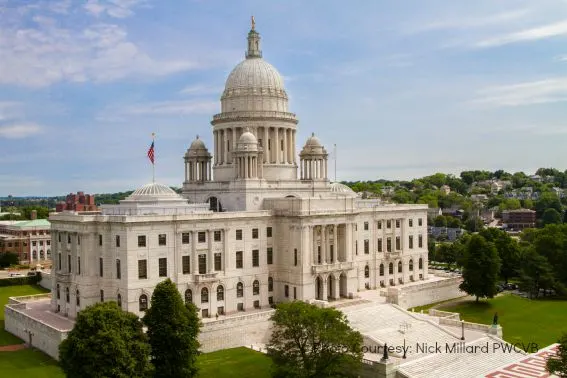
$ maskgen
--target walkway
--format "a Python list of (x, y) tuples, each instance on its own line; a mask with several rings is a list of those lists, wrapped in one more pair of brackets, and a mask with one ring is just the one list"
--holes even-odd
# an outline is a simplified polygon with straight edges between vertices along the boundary
[(3, 346), (0, 346), (0, 352), (7, 352), (18, 351), (27, 348), (27, 345), (24, 343), (20, 344), (16, 344)]

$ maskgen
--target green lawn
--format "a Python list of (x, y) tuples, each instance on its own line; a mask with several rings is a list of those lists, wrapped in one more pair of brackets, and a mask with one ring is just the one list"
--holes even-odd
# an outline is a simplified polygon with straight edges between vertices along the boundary
[(0, 352), (0, 374), (5, 377), (32, 378), (53, 378), (65, 376), (55, 360), (37, 350), (24, 349), (16, 352)]
[(270, 372), (271, 366), (271, 359), (264, 354), (259, 352), (253, 351), (247, 348), (241, 347), (204, 354), (199, 357), (198, 364), (200, 371), (199, 377), (231, 378), (242, 377), (267, 378), (271, 376)]
[(9, 333), (4, 330), (4, 307), (8, 302), (9, 297), (31, 295), (36, 294), (40, 294), (45, 293), (50, 291), (39, 286), (33, 285), (22, 285), (20, 286), (12, 286), (0, 287), (0, 309), (1, 307), (0, 316), (0, 345), (9, 345), (23, 343), (23, 341), (15, 336)]
[(490, 300), (482, 300), (476, 304), (474, 300), (438, 306), (439, 310), (459, 312), (463, 320), (483, 324), (492, 324), (494, 313), (498, 313), (500, 324), (503, 328), (503, 335), (505, 340), (512, 343), (519, 342), (526, 344), (530, 342), (537, 343), (540, 348), (556, 342), (563, 332), (567, 332), (567, 301), (553, 300), (531, 300), (514, 295), (502, 295)]

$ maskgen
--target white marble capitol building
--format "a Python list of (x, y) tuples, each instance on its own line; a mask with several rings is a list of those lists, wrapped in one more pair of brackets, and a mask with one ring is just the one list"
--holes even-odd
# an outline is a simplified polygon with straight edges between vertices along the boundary
[(273, 303), (295, 300), (330, 300), (356, 297), (356, 292), (427, 279), (427, 205), (391, 205), (372, 200), (360, 200), (353, 191), (339, 183), (330, 183), (327, 173), (328, 155), (320, 140), (312, 135), (297, 154), (296, 147), (297, 118), (288, 107), (288, 96), (281, 76), (276, 69), (262, 58), (259, 34), (253, 26), (249, 33), (245, 59), (235, 67), (228, 77), (221, 99), (221, 113), (214, 115), (212, 121), (214, 140), (211, 153), (197, 136), (185, 154), (185, 179), (181, 196), (164, 185), (153, 183), (141, 187), (118, 205), (103, 205), (100, 213), (92, 214), (63, 212), (51, 216), (56, 278), (53, 289), (52, 310), (72, 318), (83, 308), (99, 301), (117, 300), (124, 309), (140, 315), (147, 308), (154, 286), (167, 277), (176, 283), (182, 296), (199, 306), (203, 317), (207, 317), (269, 307)]

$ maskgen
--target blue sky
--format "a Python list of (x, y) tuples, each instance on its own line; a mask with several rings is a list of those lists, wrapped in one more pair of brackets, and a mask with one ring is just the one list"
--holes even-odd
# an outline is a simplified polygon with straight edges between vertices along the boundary
[(0, 195), (58, 195), (77, 190), (94, 193), (133, 189), (151, 180), (151, 169), (146, 156), (152, 132), (156, 132), (156, 179), (177, 187), (183, 182), (183, 154), (198, 133), (212, 150), (210, 118), (220, 110), (220, 94), (229, 71), (243, 58), (251, 15), (255, 16), (264, 55), (283, 75), (290, 98), (290, 108), (299, 118), (298, 142), (302, 143), (314, 131), (329, 149), (338, 144), (338, 180), (406, 179), (437, 172), (456, 173), (465, 169), (500, 169), (531, 172), (543, 165), (566, 169), (567, 150), (567, 0), (440, 0), (297, 1), (132, 0), (64, 1), (0, 0)]

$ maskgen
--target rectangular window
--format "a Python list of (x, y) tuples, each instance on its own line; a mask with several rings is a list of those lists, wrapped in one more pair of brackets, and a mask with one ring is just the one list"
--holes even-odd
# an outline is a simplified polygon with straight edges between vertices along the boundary
[[(43, 241), (39, 241), (39, 245), (42, 246), (43, 246), (44, 242), (43, 244)], [(19, 246), (19, 241), (18, 243), (17, 241), (15, 246)]]
[(77, 259), (77, 274), (80, 275), (81, 273), (81, 263), (80, 256), (78, 256)]
[(355, 254), (358, 255), (358, 240), (356, 240), (355, 243)]
[(377, 250), (378, 252), (382, 252), (383, 250), (382, 244), (382, 240), (383, 239), (379, 238), (377, 240)]
[(104, 290), (100, 290), (100, 301), (103, 302), (104, 302)]
[(400, 228), (401, 226), (401, 222), (398, 218), (396, 221), (396, 228)]
[(103, 277), (104, 271), (103, 260), (102, 256), (100, 259), (99, 257), (99, 276), (102, 277)]
[[(47, 240), (46, 243), (47, 246), (50, 246), (50, 240)], [(77, 236), (78, 242), (79, 246), (80, 244), (80, 236)], [(26, 243), (25, 245), (27, 245)]]
[(117, 234), (115, 238), (116, 240), (116, 247), (120, 247), (120, 236), (118, 235)]
[(364, 222), (364, 230), (368, 230), (369, 228), (369, 223), (368, 222)]
[(236, 240), (242, 240), (242, 229), (237, 229), (236, 232)]
[(103, 242), (103, 237), (100, 233), (99, 235), (99, 246), (102, 246)]
[(138, 275), (139, 279), (146, 279), (148, 278), (147, 273), (147, 260), (143, 259), (145, 260), (138, 260)]
[(387, 220), (386, 223), (386, 227), (387, 229), (391, 229), (391, 220)]
[(422, 218), (418, 218), (418, 226), (422, 226), (423, 224), (423, 219)]
[(254, 267), (258, 267), (259, 265), (259, 250), (253, 250), (252, 253), (252, 266)]
[(252, 230), (252, 238), (254, 239), (258, 239), (258, 230), (259, 229), (255, 228), (253, 229)]
[(189, 244), (189, 240), (190, 240), (189, 234), (188, 232), (184, 232), (183, 234), (182, 232), (182, 244)]
[(388, 237), (387, 240), (387, 252), (392, 252), (392, 242), (391, 237)]
[(409, 249), (413, 249), (413, 237), (411, 234), (409, 237), (408, 245)]
[[(297, 266), (298, 264), (298, 254), (297, 249), (294, 249), (294, 266)], [(332, 256), (331, 259), (332, 261)], [(332, 249), (332, 246), (331, 247)]]
[(215, 271), (219, 271), (222, 270), (222, 266), (221, 253), (215, 253), (214, 256), (214, 267)]
[(58, 241), (61, 242), (61, 234), (58, 234)]
[(214, 231), (214, 241), (216, 242), (220, 242), (221, 240), (221, 232), (220, 230), (218, 231)]
[(146, 247), (146, 236), (144, 235), (139, 235), (138, 238), (138, 247)]
[(66, 235), (68, 236), (67, 239), (67, 243), (70, 244), (71, 242), (71, 235), (70, 234)]
[(369, 240), (367, 239), (365, 240), (364, 241), (364, 252), (365, 254), (369, 254)]
[(283, 140), (280, 140), (280, 147), (282, 148), (280, 148), (283, 152), (284, 148), (284, 145)]
[(409, 227), (413, 227), (413, 220), (411, 217), (408, 221)]
[(72, 262), (71, 258), (72, 259), (71, 255), (68, 255), (68, 272), (71, 273), (72, 271)]
[(267, 264), (269, 265), (273, 264), (273, 248), (269, 247), (268, 249), (267, 247)]
[(297, 288), (295, 287), (293, 288), (294, 294), (294, 300), (297, 299)]
[(237, 251), (236, 254), (236, 268), (240, 269), (243, 268), (243, 252), (241, 251)]
[(401, 240), (400, 236), (396, 236), (396, 251), (399, 251), (401, 248)]
[(378, 221), (377, 224), (377, 229), (382, 229), (382, 221)]
[(117, 279), (121, 279), (121, 263), (120, 259), (117, 259), (116, 262), (116, 277)]
[(266, 231), (266, 235), (268, 238), (272, 237), (272, 227), (267, 227)]
[(273, 305), (274, 301), (273, 303), (273, 298), (271, 295), (268, 299), (268, 301), (269, 305)]
[(206, 232), (202, 231), (200, 232), (198, 232), (198, 242), (201, 243), (205, 243), (206, 241)]
[[(37, 245), (37, 241), (32, 241), (32, 246), (36, 246)], [(11, 243), (8, 243), (8, 246), (11, 247)]]
[(418, 248), (423, 248), (423, 237), (424, 236), (420, 235), (418, 237)]
[(284, 294), (286, 298), (289, 297), (289, 286), (287, 285), (285, 285), (284, 290)]
[(185, 274), (190, 274), (190, 256), (182, 256), (182, 273)]
[(158, 245), (161, 246), (166, 246), (166, 234), (159, 234), (158, 237)]
[(160, 258), (158, 259), (159, 277), (166, 277), (167, 275), (167, 258)]
[(199, 274), (205, 274), (207, 269), (207, 259), (205, 254), (200, 254), (198, 258), (199, 266)]

